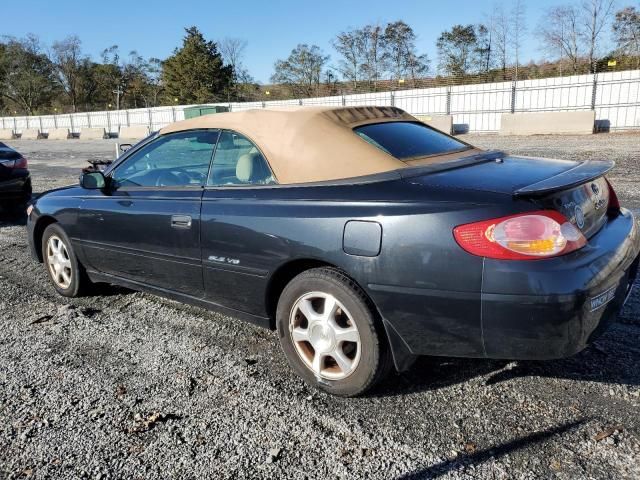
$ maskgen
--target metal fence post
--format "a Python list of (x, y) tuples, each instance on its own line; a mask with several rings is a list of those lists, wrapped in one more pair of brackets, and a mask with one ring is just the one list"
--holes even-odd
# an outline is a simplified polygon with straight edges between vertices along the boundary
[(14, 123), (14, 134), (17, 130), (17, 120), (15, 116), (13, 117)]
[(42, 120), (42, 116), (39, 116), (39, 132), (38, 136), (40, 136), (42, 133), (43, 127)]
[(390, 91), (390, 104), (392, 107), (395, 106), (395, 93), (392, 91)]
[(591, 106), (591, 110), (594, 111), (595, 109), (596, 102), (597, 86), (597, 73), (594, 73), (593, 76), (592, 93)]
[(2, 129), (5, 129), (5, 119), (6, 118), (2, 117)]
[(148, 118), (149, 130), (152, 131), (153, 129), (153, 122), (151, 109), (147, 109), (148, 113)]
[(91, 128), (91, 118), (89, 112), (87, 112), (87, 120), (88, 128)]
[(173, 122), (176, 122), (176, 112), (175, 107), (171, 107), (172, 113), (172, 118)]
[(69, 114), (70, 124), (70, 131), (73, 136), (74, 130), (74, 124), (73, 120), (74, 116), (71, 114)]
[(517, 81), (513, 81), (512, 83), (511, 92), (511, 105), (510, 109), (512, 114), (515, 113), (516, 103), (516, 91)]
[(54, 128), (56, 129), (58, 128), (57, 121), (57, 116), (54, 112), (53, 118), (54, 124)]
[(341, 99), (342, 106), (346, 106), (346, 98), (344, 94), (343, 96), (342, 94)]
[(110, 117), (110, 113), (107, 109), (106, 116), (107, 114), (107, 134), (110, 135), (111, 131), (111, 124)]
[(449, 115), (451, 114), (451, 86), (447, 86), (446, 89), (446, 114)]

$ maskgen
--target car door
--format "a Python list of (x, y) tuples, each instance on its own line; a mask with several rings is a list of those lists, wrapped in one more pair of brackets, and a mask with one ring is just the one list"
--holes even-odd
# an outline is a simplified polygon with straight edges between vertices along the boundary
[(200, 213), (203, 188), (207, 179), (213, 153), (219, 134), (219, 130), (194, 130), (160, 136), (133, 153), (108, 174), (110, 187), (104, 191), (89, 191), (83, 199), (79, 217), (79, 226), (82, 233), (81, 245), (89, 267), (97, 271), (160, 288), (199, 297), (203, 296), (203, 287), (200, 236)]
[(244, 136), (236, 132), (226, 130), (221, 132), (215, 153), (208, 181), (203, 195), (202, 212), (202, 256), (205, 292), (205, 296), (208, 301), (248, 313), (261, 314), (264, 304), (263, 292), (270, 263), (281, 249), (278, 239), (262, 233), (259, 223), (270, 219), (257, 220), (256, 213), (261, 207), (256, 191), (276, 182), (267, 162), (256, 145)]

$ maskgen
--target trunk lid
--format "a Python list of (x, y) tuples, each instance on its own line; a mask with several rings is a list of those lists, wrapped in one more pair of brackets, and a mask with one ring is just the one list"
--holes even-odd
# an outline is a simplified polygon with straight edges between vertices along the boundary
[(430, 187), (443, 188), (458, 190), (469, 190), (510, 195), (515, 198), (527, 198), (541, 208), (555, 210), (561, 213), (582, 231), (584, 235), (588, 238), (598, 231), (605, 222), (609, 201), (609, 187), (604, 176), (615, 164), (610, 161), (586, 161), (582, 162), (539, 158), (534, 158), (493, 154), (490, 160), (467, 164), (459, 168), (444, 170), (407, 179), (408, 181)]

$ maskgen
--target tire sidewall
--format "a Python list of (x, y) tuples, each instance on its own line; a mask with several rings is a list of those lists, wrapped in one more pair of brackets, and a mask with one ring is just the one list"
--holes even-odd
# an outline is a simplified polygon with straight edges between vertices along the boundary
[[(375, 378), (381, 355), (379, 341), (375, 328), (375, 319), (370, 308), (353, 289), (336, 279), (320, 274), (315, 275), (309, 272), (305, 272), (292, 280), (284, 290), (279, 300), (276, 316), (277, 329), (282, 347), (292, 367), (305, 381), (334, 395), (349, 396), (357, 395), (368, 388)], [(360, 346), (361, 350), (359, 362), (354, 372), (344, 379), (340, 380), (331, 380), (318, 377), (310, 370), (299, 356), (291, 339), (289, 322), (291, 310), (298, 299), (304, 295), (316, 291), (329, 293), (338, 299), (350, 314), (357, 327), (360, 337)]]
[[(44, 265), (51, 283), (54, 288), (60, 295), (68, 297), (74, 297), (78, 295), (80, 288), (80, 270), (78, 261), (72, 246), (70, 240), (62, 228), (55, 223), (48, 226), (43, 233), (41, 246)], [(60, 287), (53, 278), (49, 266), (46, 251), (48, 239), (54, 235), (59, 237), (63, 241), (70, 259), (72, 278), (69, 287), (65, 289)]]

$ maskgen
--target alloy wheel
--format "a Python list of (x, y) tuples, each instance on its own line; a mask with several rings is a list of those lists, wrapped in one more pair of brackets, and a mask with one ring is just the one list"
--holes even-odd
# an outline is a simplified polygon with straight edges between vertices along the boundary
[(310, 292), (299, 298), (294, 304), (290, 314), (290, 322), (289, 329), (292, 341), (296, 351), (306, 366), (318, 377), (333, 380), (342, 380), (354, 372), (359, 362), (361, 354), (361, 344), (360, 337), (356, 324), (351, 315), (345, 308), (333, 295), (323, 292)]
[(72, 280), (72, 269), (71, 262), (67, 248), (63, 241), (57, 235), (52, 235), (47, 242), (46, 252), (47, 264), (52, 278), (58, 287), (65, 289), (70, 287)]

